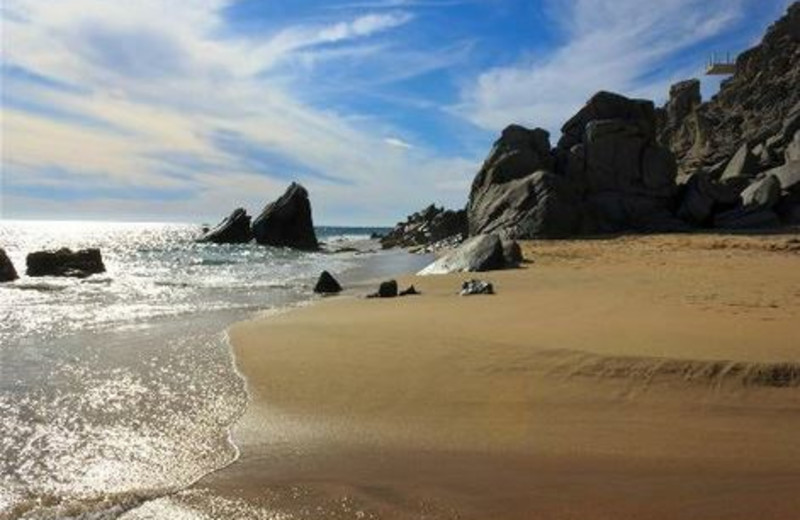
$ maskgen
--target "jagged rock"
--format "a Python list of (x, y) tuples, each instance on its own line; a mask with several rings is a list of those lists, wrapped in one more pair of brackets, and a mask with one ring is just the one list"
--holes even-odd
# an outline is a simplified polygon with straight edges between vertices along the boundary
[(307, 190), (297, 183), (292, 183), (281, 197), (267, 205), (260, 214), (252, 223), (251, 229), (255, 239), (260, 244), (278, 247), (286, 247), (303, 250), (317, 250), (319, 246), (313, 225), (312, 212)]
[[(679, 125), (672, 127), (666, 124), (667, 117), (661, 118), (662, 124), (659, 133), (659, 141), (670, 148), (676, 156), (682, 173), (688, 173), (731, 158), (742, 144), (766, 142), (767, 152), (777, 158), (782, 157), (783, 148), (792, 138), (800, 123), (800, 59), (800, 3), (795, 2), (788, 9), (786, 15), (772, 25), (759, 44), (737, 57), (735, 74), (723, 82), (718, 93), (709, 101), (696, 106)], [(764, 166), (773, 165), (768, 161)]]
[(4, 249), (0, 248), (0, 282), (6, 282), (13, 281), (18, 279), (18, 275), (14, 266), (10, 259), (7, 255)]
[(517, 267), (523, 262), (523, 256), (521, 248), (518, 242), (514, 240), (504, 239), (506, 240), (501, 240), (505, 265), (508, 268)]
[(467, 232), (466, 212), (464, 210), (456, 211), (439, 208), (432, 204), (426, 208), (407, 217), (407, 221), (398, 223), (391, 231), (381, 238), (382, 248), (429, 246), (456, 237), (459, 242)]
[(737, 177), (751, 178), (758, 172), (758, 160), (751, 152), (749, 147), (745, 142), (737, 151), (728, 163), (720, 179), (723, 181)]
[(800, 196), (800, 161), (791, 161), (783, 165), (764, 172), (763, 175), (776, 177), (779, 181), (783, 191), (789, 194)]
[(74, 252), (67, 248), (63, 248), (55, 251), (41, 251), (28, 254), (26, 260), (27, 268), (26, 272), (28, 276), (36, 277), (41, 276), (60, 276), (84, 278), (94, 274), (105, 272), (105, 267), (102, 260), (100, 250), (95, 248), (79, 250)]
[(369, 298), (392, 298), (398, 296), (398, 285), (396, 280), (389, 280), (381, 283), (377, 292), (366, 296)]
[(604, 91), (595, 94), (580, 111), (564, 124), (561, 130), (562, 136), (558, 143), (558, 148), (568, 150), (573, 146), (582, 142), (588, 124), (593, 121), (615, 119), (627, 121), (638, 127), (639, 132), (650, 140), (655, 140), (656, 122), (655, 109), (652, 101), (647, 100), (631, 99), (621, 95)]
[(714, 226), (718, 228), (729, 229), (755, 229), (771, 227), (779, 225), (780, 221), (777, 214), (770, 209), (757, 209), (737, 208), (735, 209), (720, 213), (714, 216)]
[(333, 294), (341, 292), (342, 288), (338, 281), (327, 271), (322, 271), (314, 288), (314, 292), (318, 294)]
[(251, 229), (251, 218), (243, 208), (237, 208), (227, 217), (211, 230), (206, 229), (204, 235), (197, 241), (201, 242), (222, 243), (245, 243), (250, 241), (253, 237)]
[(505, 261), (501, 239), (496, 234), (487, 234), (473, 237), (464, 242), (460, 247), (441, 257), (418, 273), (420, 275), (444, 274), (458, 272), (471, 272), (501, 269), (505, 268)]
[(459, 294), (463, 296), (476, 295), (494, 295), (494, 289), (492, 283), (480, 280), (472, 279), (462, 283), (462, 288)]
[(666, 123), (669, 127), (674, 128), (678, 127), (684, 120), (702, 101), (700, 87), (701, 85), (699, 79), (692, 79), (682, 81), (675, 84), (670, 87), (669, 98), (665, 106), (666, 118)]
[(769, 175), (750, 184), (741, 194), (742, 207), (749, 209), (770, 209), (778, 203), (781, 195), (781, 184), (777, 177)]
[(545, 171), (539, 171), (525, 177), (498, 184), (489, 184), (473, 190), (468, 207), (468, 215), (470, 234), (501, 233), (508, 238), (562, 238), (579, 233), (581, 228), (581, 212), (580, 201), (567, 179)]
[(518, 125), (510, 125), (503, 130), (499, 139), (494, 143), (493, 147), (473, 183), (472, 192), (488, 184), (497, 184), (524, 177), (538, 170), (552, 170), (554, 166), (554, 160), (550, 153), (549, 132), (540, 128), (530, 130)]

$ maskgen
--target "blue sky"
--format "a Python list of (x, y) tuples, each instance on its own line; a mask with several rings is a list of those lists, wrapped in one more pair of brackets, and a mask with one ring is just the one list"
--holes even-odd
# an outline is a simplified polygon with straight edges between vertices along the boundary
[[(711, 51), (736, 53), (753, 45), (789, 4), (788, 0), (666, 0), (655, 3), (627, 0), (143, 0), (132, 2), (101, 0), (4, 0), (2, 7), (2, 165), (0, 215), (4, 218), (102, 218), (126, 220), (216, 221), (238, 205), (256, 212), (295, 179), (310, 189), (316, 222), (323, 224), (391, 224), (432, 201), (452, 207), (464, 206), (471, 180), (500, 129), (511, 123), (545, 127), (555, 143), (559, 126), (595, 92), (604, 89), (663, 102), (671, 82), (701, 75), (704, 62)], [(719, 83), (703, 77), (704, 96), (715, 93)]]

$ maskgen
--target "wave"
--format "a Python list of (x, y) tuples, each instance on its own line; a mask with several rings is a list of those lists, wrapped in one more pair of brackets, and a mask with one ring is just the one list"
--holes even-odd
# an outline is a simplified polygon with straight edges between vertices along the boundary
[(625, 381), (646, 387), (658, 384), (679, 383), (687, 385), (696, 385), (717, 388), (726, 387), (792, 389), (800, 387), (800, 362), (765, 362), (726, 360), (709, 360), (638, 356), (611, 356), (587, 352), (558, 349), (542, 351), (541, 355), (547, 359), (541, 364), (549, 374), (566, 378), (592, 378), (606, 380)]

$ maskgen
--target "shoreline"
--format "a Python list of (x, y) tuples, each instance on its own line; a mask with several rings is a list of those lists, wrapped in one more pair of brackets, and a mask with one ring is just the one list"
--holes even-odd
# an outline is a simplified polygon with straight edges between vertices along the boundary
[[(792, 318), (800, 309), (797, 236), (744, 237), (694, 236), (621, 237), (602, 241), (533, 242), (522, 246), (535, 261), (519, 270), (426, 277), (398, 276), (401, 285), (414, 283), (423, 295), (392, 300), (328, 299), (281, 315), (236, 323), (229, 332), (237, 366), (245, 376), (251, 401), (232, 431), (241, 458), (156, 506), (234, 512), (244, 518), (257, 518), (266, 510), (304, 519), (312, 509), (325, 518), (525, 518), (535, 514), (542, 518), (749, 518), (758, 510), (762, 518), (784, 519), (799, 505), (792, 491), (800, 484), (800, 444), (793, 440), (800, 423), (800, 352), (791, 341), (800, 331)], [(456, 297), (460, 280), (473, 277), (493, 280), (499, 293), (495, 297)]]

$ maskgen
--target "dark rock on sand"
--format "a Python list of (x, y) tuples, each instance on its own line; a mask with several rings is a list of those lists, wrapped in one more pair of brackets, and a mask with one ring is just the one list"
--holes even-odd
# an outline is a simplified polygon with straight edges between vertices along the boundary
[(341, 292), (342, 288), (338, 281), (327, 271), (322, 271), (314, 288), (314, 292), (320, 294), (333, 294)]
[(258, 243), (278, 247), (286, 247), (303, 250), (317, 250), (319, 246), (313, 225), (312, 212), (307, 190), (297, 183), (292, 183), (281, 197), (267, 205), (256, 219), (252, 222), (252, 233)]
[(468, 281), (463, 282), (461, 292), (460, 290), (460, 295), (464, 296), (485, 294), (490, 295), (494, 294), (494, 290), (493, 285), (489, 282), (473, 279)]
[(506, 266), (501, 239), (494, 234), (476, 236), (469, 239), (456, 249), (446, 254), (422, 270), (419, 275), (443, 274), (457, 272), (475, 272), (502, 269)]
[(253, 239), (251, 228), (251, 218), (243, 208), (237, 208), (227, 217), (212, 229), (206, 231), (204, 235), (197, 241), (201, 242), (222, 243), (246, 243)]
[(379, 286), (378, 291), (367, 296), (369, 298), (392, 298), (398, 296), (398, 285), (396, 280), (383, 281)]
[(0, 248), (0, 282), (6, 282), (13, 281), (18, 279), (18, 275), (14, 266), (10, 259), (7, 255), (4, 249)]
[(26, 260), (28, 276), (36, 277), (41, 276), (60, 276), (84, 278), (94, 274), (105, 272), (105, 267), (102, 260), (100, 250), (95, 248), (79, 250), (74, 252), (67, 248), (63, 248), (56, 251), (41, 251), (28, 254)]
[(506, 239), (501, 241), (502, 245), (505, 268), (511, 268), (519, 266), (523, 261), (523, 256), (521, 248), (518, 241)]
[(422, 294), (420, 292), (415, 289), (414, 285), (412, 285), (407, 288), (403, 290), (398, 293), (398, 296), (418, 295)]
[(777, 214), (770, 209), (749, 209), (742, 207), (723, 212), (714, 216), (714, 227), (725, 229), (742, 230), (774, 227), (780, 224), (780, 220)]

